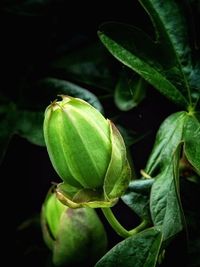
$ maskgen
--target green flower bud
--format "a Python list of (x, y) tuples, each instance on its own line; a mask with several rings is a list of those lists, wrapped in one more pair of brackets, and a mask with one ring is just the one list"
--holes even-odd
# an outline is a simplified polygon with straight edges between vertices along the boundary
[(99, 111), (86, 102), (80, 99), (66, 96), (62, 96), (62, 101), (55, 101), (47, 107), (45, 112), (44, 127), (44, 135), (47, 148), (51, 161), (56, 171), (63, 181), (57, 188), (57, 197), (65, 204), (74, 208), (85, 206), (98, 207), (106, 207), (114, 205), (119, 197), (124, 193), (129, 183), (131, 175), (130, 167), (127, 158), (125, 145), (121, 135), (113, 123), (105, 119)]
[(49, 193), (42, 207), (41, 216), (41, 222), (43, 237), (45, 242), (52, 252), (52, 261), (55, 266), (75, 266), (85, 264), (89, 265), (93, 264), (106, 252), (107, 242), (107, 237), (103, 226), (94, 209), (88, 208), (72, 209), (62, 204), (56, 197), (56, 193)]

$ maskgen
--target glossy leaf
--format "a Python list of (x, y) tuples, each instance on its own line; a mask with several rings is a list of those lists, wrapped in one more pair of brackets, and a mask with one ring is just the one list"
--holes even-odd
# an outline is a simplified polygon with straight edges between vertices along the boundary
[(185, 121), (187, 117), (187, 113), (185, 112), (178, 112), (169, 116), (161, 125), (158, 131), (153, 149), (146, 166), (146, 171), (150, 176), (154, 176), (166, 167), (171, 161), (172, 156), (174, 153), (183, 136), (183, 130)]
[(151, 214), (154, 225), (160, 226), (162, 230), (165, 239), (171, 238), (183, 229), (184, 225), (184, 221), (179, 196), (178, 180), (179, 176), (178, 172), (180, 159), (179, 150), (180, 143), (183, 143), (185, 155), (192, 166), (199, 172), (199, 156), (200, 154), (199, 149), (200, 131), (199, 122), (193, 113), (179, 112), (174, 114), (173, 114), (166, 119), (161, 126), (158, 132), (152, 153), (147, 164), (146, 172), (150, 175), (155, 177), (155, 181), (152, 187), (150, 202)]
[(185, 63), (188, 61), (189, 54), (190, 50), (188, 43), (188, 39), (187, 24), (181, 8), (176, 1), (172, 0), (167, 0), (163, 2), (156, 0), (139, 0), (144, 7), (146, 9), (154, 24), (157, 36), (158, 41), (161, 42), (163, 47), (169, 51), (170, 51), (171, 55), (175, 57), (174, 59), (178, 64)]
[(163, 234), (163, 239), (166, 240), (171, 238), (178, 233), (184, 228), (184, 222), (182, 210), (179, 197), (179, 190), (178, 186), (179, 182), (179, 171), (178, 173), (179, 165), (179, 159), (180, 155), (181, 145), (179, 145), (176, 150), (171, 157), (171, 161), (166, 167), (156, 178), (151, 190), (150, 205), (152, 219), (155, 226), (159, 226)]
[(102, 257), (100, 261), (94, 267), (119, 267), (123, 266), (130, 267), (134, 266), (135, 267), (152, 267), (156, 266), (157, 259), (161, 244), (162, 238), (162, 234), (157, 230), (153, 228), (148, 229), (143, 231), (135, 235), (130, 237), (119, 243), (114, 247), (106, 254)]
[(182, 141), (184, 142), (184, 149), (186, 156), (190, 162), (192, 166), (194, 166), (199, 173), (200, 168), (199, 149), (200, 132), (199, 130), (200, 124), (195, 115), (196, 114), (192, 114), (185, 112), (178, 112), (169, 116), (161, 125), (157, 134), (155, 142), (153, 149), (146, 166), (146, 172), (151, 176), (155, 176), (161, 171), (170, 163), (172, 155), (173, 155), (179, 143)]
[(132, 74), (134, 73), (129, 74), (126, 70), (123, 70), (115, 88), (115, 96), (114, 94), (115, 103), (119, 109), (123, 111), (127, 111), (135, 107), (144, 99), (146, 91), (146, 83), (142, 78), (137, 75)]
[(99, 32), (99, 36), (102, 42), (113, 55), (120, 61), (125, 65), (130, 68), (136, 72), (148, 82), (152, 85), (164, 95), (172, 100), (176, 103), (187, 107), (187, 100), (167, 76), (165, 72), (158, 59), (159, 55), (159, 51), (157, 46), (155, 44), (145, 33), (138, 29), (127, 25), (116, 23), (108, 23), (102, 25)]
[[(188, 29), (190, 20), (187, 21), (185, 15), (183, 11), (183, 6), (177, 1), (171, 0), (167, 0), (162, 2), (158, 0), (139, 0), (140, 2), (146, 10), (152, 21), (155, 28), (157, 42), (160, 43), (160, 48), (167, 57), (166, 58), (168, 62), (171, 62), (171, 69), (167, 68), (166, 73), (175, 83), (177, 88), (190, 100), (190, 94), (194, 101), (197, 99), (196, 93), (200, 96), (199, 88), (200, 74), (200, 68), (198, 59), (198, 55), (192, 58), (192, 52), (190, 46), (192, 35), (190, 31), (190, 37), (189, 34), (189, 29)], [(189, 3), (187, 3), (187, 8), (190, 9)], [(191, 93), (195, 91), (195, 94)], [(195, 40), (192, 40), (193, 41), (195, 44)], [(188, 16), (191, 14), (189, 12)]]

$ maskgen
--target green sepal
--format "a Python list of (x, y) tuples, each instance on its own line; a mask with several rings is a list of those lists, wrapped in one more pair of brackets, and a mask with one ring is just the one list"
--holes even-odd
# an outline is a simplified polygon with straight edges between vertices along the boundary
[[(112, 147), (111, 157), (104, 181), (104, 194), (106, 198), (110, 200), (111, 199), (121, 197), (127, 188), (129, 183), (131, 179), (131, 169), (129, 163), (127, 159), (126, 150), (125, 144), (122, 137), (120, 133), (113, 123), (109, 120), (110, 126), (110, 135)], [(115, 178), (118, 177), (118, 179)]]
[(90, 208), (110, 207), (114, 206), (117, 202), (118, 198), (109, 199), (109, 200), (104, 198), (103, 192), (99, 190), (87, 189), (81, 189), (73, 188), (67, 184), (65, 183), (60, 183), (59, 185), (58, 183), (56, 190), (57, 198), (65, 205), (71, 208), (92, 207)]

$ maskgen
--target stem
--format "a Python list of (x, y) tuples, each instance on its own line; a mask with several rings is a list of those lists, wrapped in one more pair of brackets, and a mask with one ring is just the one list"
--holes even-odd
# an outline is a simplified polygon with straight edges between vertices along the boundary
[(104, 214), (109, 223), (112, 227), (117, 233), (119, 235), (125, 238), (129, 237), (130, 236), (129, 231), (126, 230), (118, 221), (114, 215), (111, 209), (109, 208), (102, 208), (102, 211)]
[(119, 222), (116, 218), (111, 209), (109, 208), (101, 208), (104, 215), (109, 223), (118, 235), (119, 235), (124, 238), (130, 237), (131, 236), (137, 233), (146, 228), (147, 224), (148, 224), (147, 221), (143, 221), (135, 228), (131, 230), (130, 231), (125, 229)]
[(148, 222), (145, 220), (143, 220), (138, 226), (133, 229), (129, 231), (129, 233), (131, 236), (138, 233), (139, 232), (143, 230), (148, 226)]

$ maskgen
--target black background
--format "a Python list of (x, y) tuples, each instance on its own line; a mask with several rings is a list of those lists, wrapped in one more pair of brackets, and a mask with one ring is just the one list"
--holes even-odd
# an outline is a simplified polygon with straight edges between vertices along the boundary
[[(77, 47), (77, 40), (88, 43), (92, 40), (98, 40), (97, 31), (100, 24), (106, 21), (126, 22), (142, 28), (149, 33), (153, 33), (151, 22), (145, 12), (137, 1), (56, 1), (37, 1), (31, 7), (24, 4), (30, 1), (3, 1), (1, 11), (1, 31), (2, 59), (0, 63), (2, 71), (2, 91), (13, 100), (18, 99), (18, 93), (16, 89), (28, 72), (30, 82), (49, 74), (49, 63), (62, 49), (69, 50)], [(6, 227), (6, 247), (9, 254), (8, 261), (14, 258), (16, 264), (20, 266), (46, 266), (48, 251), (44, 245), (38, 225), (34, 224), (24, 230), (20, 230), (20, 226), (23, 222), (39, 213), (47, 191), (52, 182), (60, 182), (52, 167), (45, 148), (39, 147), (31, 144), (26, 140), (18, 136), (13, 136), (1, 167), (2, 198), (2, 205), (5, 209), (2, 216), (6, 226), (14, 226), (14, 233), (10, 234), (12, 231), (10, 227)], [(150, 131), (150, 135), (140, 142), (132, 147), (131, 152), (137, 172), (144, 167), (149, 153), (152, 147), (156, 132), (163, 119), (179, 109), (166, 99), (156, 92), (153, 88), (149, 88), (148, 97), (136, 110), (124, 113), (121, 120), (124, 126), (131, 128), (139, 133)], [(114, 209), (119, 220), (128, 228), (138, 224), (138, 218), (120, 201)], [(105, 225), (109, 238), (109, 248), (121, 240), (113, 231), (107, 223), (99, 210), (97, 211)], [(174, 261), (173, 250), (175, 247), (177, 261), (183, 254), (177, 250), (177, 243), (180, 249), (181, 243), (179, 239), (169, 249), (169, 260), (162, 266), (171, 266), (170, 259)], [(116, 109), (112, 100), (103, 102), (108, 117), (115, 113)], [(13, 236), (15, 240), (14, 245)]]

